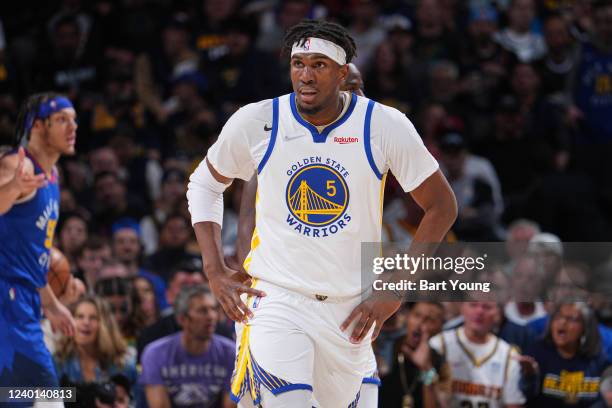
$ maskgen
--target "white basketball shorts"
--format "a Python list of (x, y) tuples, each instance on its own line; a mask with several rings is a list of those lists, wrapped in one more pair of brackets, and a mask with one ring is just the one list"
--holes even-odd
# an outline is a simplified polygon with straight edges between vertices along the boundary
[(376, 363), (371, 344), (372, 330), (360, 344), (354, 344), (349, 341), (353, 326), (342, 332), (340, 326), (350, 313), (362, 300), (360, 296), (351, 298), (337, 299), (308, 296), (259, 280), (253, 286), (265, 292), (265, 297), (250, 297), (247, 303), (255, 316), (245, 325), (237, 323), (237, 360), (232, 379), (231, 396), (236, 403), (242, 398), (251, 398), (256, 406), (261, 402), (261, 394), (264, 387), (274, 395), (293, 390), (311, 390), (313, 394), (313, 406), (319, 408), (339, 408), (356, 406), (361, 383), (380, 384), (376, 370)]

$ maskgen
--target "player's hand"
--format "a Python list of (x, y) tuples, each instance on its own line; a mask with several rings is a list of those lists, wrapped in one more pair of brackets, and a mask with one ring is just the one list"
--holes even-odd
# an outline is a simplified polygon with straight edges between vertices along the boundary
[(69, 310), (62, 304), (57, 300), (54, 305), (45, 309), (45, 315), (50, 322), (53, 332), (57, 332), (58, 330), (64, 335), (70, 337), (74, 336), (75, 328), (75, 323), (73, 318)]
[(350, 341), (356, 344), (361, 342), (374, 324), (375, 328), (372, 337), (372, 341), (376, 339), (385, 321), (397, 311), (401, 304), (401, 300), (391, 300), (380, 295), (374, 294), (354, 308), (350, 314), (340, 327), (342, 331), (346, 330), (352, 322), (356, 320), (356, 324), (350, 337)]
[(253, 318), (253, 314), (248, 308), (246, 304), (241, 300), (240, 295), (244, 293), (253, 296), (263, 297), (267, 295), (263, 291), (251, 288), (251, 277), (245, 273), (226, 268), (224, 272), (209, 275), (209, 286), (225, 312), (229, 318), (237, 322), (247, 323), (248, 318)]
[(25, 192), (29, 192), (45, 186), (47, 182), (44, 174), (33, 175), (26, 171), (25, 166), (25, 150), (21, 146), (18, 151), (18, 164), (15, 170), (15, 174), (11, 182), (16, 190), (21, 194)]

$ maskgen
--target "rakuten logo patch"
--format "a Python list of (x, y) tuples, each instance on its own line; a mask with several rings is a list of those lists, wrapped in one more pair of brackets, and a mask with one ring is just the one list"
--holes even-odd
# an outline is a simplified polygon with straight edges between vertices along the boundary
[(357, 143), (359, 140), (359, 138), (353, 137), (334, 137), (333, 140), (335, 143), (344, 144)]

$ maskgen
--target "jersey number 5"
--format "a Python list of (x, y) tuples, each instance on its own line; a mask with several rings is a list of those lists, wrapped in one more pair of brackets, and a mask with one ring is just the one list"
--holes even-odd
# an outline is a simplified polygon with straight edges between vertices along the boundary
[(331, 197), (335, 196), (337, 192), (337, 190), (335, 186), (335, 181), (337, 180), (327, 180), (326, 188), (327, 190), (327, 195)]

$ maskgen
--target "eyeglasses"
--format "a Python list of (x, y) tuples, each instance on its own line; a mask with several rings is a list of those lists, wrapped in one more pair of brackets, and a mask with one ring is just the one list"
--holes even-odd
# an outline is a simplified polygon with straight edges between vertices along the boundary
[(579, 317), (574, 316), (570, 316), (558, 314), (559, 315), (554, 316), (553, 320), (558, 321), (565, 321), (569, 323), (575, 324), (582, 323), (582, 319)]

